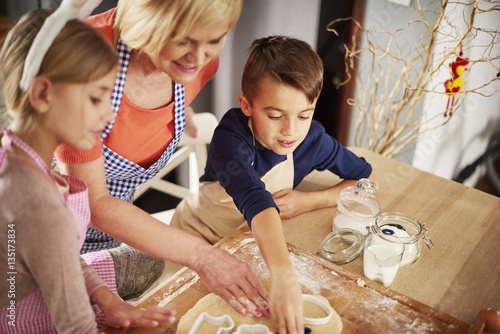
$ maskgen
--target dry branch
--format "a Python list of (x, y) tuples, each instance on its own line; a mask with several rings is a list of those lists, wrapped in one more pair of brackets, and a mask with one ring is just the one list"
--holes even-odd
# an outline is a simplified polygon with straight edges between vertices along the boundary
[[(485, 50), (480, 58), (468, 59), (467, 71), (462, 75), (465, 83), (479, 63), (489, 65), (493, 71), (499, 72), (498, 63), (500, 56), (491, 52), (494, 44), (499, 43), (500, 35), (499, 26), (489, 30), (480, 26), (476, 19), (481, 14), (494, 11), (500, 13), (500, 5), (498, 1), (490, 0), (463, 2), (442, 1), (431, 3), (424, 7), (421, 0), (417, 0), (414, 7), (418, 18), (407, 23), (405, 27), (391, 32), (383, 30), (372, 30), (364, 28), (360, 23), (352, 18), (343, 18), (332, 21), (327, 26), (327, 30), (339, 35), (334, 27), (337, 22), (352, 20), (357, 30), (361, 30), (362, 42), (356, 39), (357, 34), (353, 34), (350, 45), (345, 45), (345, 54), (344, 61), (347, 79), (338, 85), (344, 85), (351, 80), (355, 80), (357, 93), (355, 98), (348, 99), (348, 104), (359, 109), (359, 116), (356, 122), (355, 145), (364, 147), (390, 157), (394, 157), (423, 133), (447, 124), (463, 103), (465, 96), (469, 94), (478, 94), (482, 96), (490, 96), (500, 91), (500, 85), (496, 78), (488, 79), (476, 87), (470, 87), (464, 84), (463, 89), (455, 94), (455, 100), (450, 117), (443, 117), (443, 113), (424, 118), (422, 111), (426, 94), (447, 95), (443, 81), (431, 87), (436, 74), (442, 71), (449, 71), (449, 64), (458, 58), (462, 52), (466, 55), (479, 46), (474, 44), (474, 38), (480, 33), (490, 36), (489, 43), (480, 47)], [(464, 13), (461, 22), (466, 28), (459, 31), (449, 14)], [(425, 32), (415, 36), (414, 32), (423, 25)], [(484, 93), (486, 87), (490, 89), (491, 93)], [(357, 76), (353, 77), (355, 65)], [(435, 12), (429, 8), (439, 8)]]

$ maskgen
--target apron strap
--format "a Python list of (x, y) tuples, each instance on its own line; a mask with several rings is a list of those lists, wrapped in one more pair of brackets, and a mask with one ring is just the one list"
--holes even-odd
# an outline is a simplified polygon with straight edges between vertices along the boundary
[(13, 144), (19, 148), (35, 161), (43, 170), (45, 170), (52, 180), (56, 182), (50, 170), (43, 160), (30, 146), (14, 135), (10, 129), (3, 128), (3, 133), (8, 139), (7, 143), (2, 149), (0, 153), (0, 164), (2, 163), (5, 157), (8, 148)]
[(131, 54), (131, 50), (120, 38), (117, 45), (117, 53), (119, 60), (120, 68), (117, 72), (115, 83), (111, 98), (112, 108), (114, 112), (114, 118), (111, 122), (107, 124), (105, 130), (101, 134), (101, 139), (104, 140), (108, 135), (113, 127), (121, 102), (123, 94), (128, 68), (130, 61)]

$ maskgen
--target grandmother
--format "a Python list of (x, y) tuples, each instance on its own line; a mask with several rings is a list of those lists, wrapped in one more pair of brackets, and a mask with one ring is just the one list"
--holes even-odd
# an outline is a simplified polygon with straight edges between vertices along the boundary
[(247, 311), (256, 316), (267, 309), (266, 292), (247, 264), (198, 238), (162, 223), (132, 204), (135, 189), (156, 174), (168, 161), (178, 143), (186, 124), (185, 110), (205, 84), (215, 75), (219, 63), (218, 55), (230, 30), (236, 22), (242, 10), (242, 0), (119, 0), (117, 7), (88, 19), (88, 23), (100, 31), (116, 49), (120, 62), (112, 98), (112, 106), (115, 116), (90, 151), (80, 151), (68, 146), (60, 146), (55, 155), (62, 172), (82, 179), (88, 184), (91, 210), (91, 223), (82, 252), (91, 252), (87, 256), (114, 271), (118, 292), (125, 299), (140, 296), (161, 274), (167, 261), (188, 267), (196, 271), (206, 285), (243, 315)]

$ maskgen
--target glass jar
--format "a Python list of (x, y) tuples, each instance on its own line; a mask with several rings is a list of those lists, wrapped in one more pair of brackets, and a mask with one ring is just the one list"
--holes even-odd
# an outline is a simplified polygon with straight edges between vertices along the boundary
[(356, 187), (346, 187), (339, 192), (337, 209), (336, 208), (333, 220), (333, 229), (335, 230), (347, 228), (356, 230), (365, 236), (369, 233), (370, 226), (374, 224), (376, 218), (380, 213), (380, 203), (373, 194), (376, 192), (377, 188), (375, 182), (365, 178), (359, 180)]
[(350, 263), (359, 257), (363, 250), (363, 235), (358, 231), (350, 229), (338, 229), (328, 234), (322, 242), (320, 246), (319, 255), (325, 259), (339, 265)]
[(405, 246), (403, 257), (400, 264), (400, 267), (407, 267), (416, 261), (420, 256), (422, 245), (422, 239), (426, 243), (428, 248), (434, 248), (432, 241), (427, 236), (428, 229), (414, 217), (406, 213), (394, 212), (384, 212), (377, 217), (372, 229), (373, 233), (382, 233), (388, 235), (394, 235), (398, 237)]

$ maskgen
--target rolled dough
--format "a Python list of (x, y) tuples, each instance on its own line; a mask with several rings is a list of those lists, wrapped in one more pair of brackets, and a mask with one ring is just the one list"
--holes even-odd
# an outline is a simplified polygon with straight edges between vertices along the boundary
[[(259, 318), (241, 315), (231, 307), (220, 297), (211, 293), (198, 301), (193, 308), (192, 308), (182, 316), (179, 322), (176, 333), (179, 334), (184, 334), (188, 333), (198, 317), (202, 312), (206, 312), (212, 316), (217, 317), (227, 314), (231, 317), (235, 324), (233, 331), (236, 331), (237, 327), (242, 324), (263, 324), (267, 326), (272, 333), (276, 332), (273, 320), (270, 316), (263, 316)], [(329, 323), (320, 326), (306, 325), (316, 334), (337, 334), (342, 332), (342, 323), (340, 317), (334, 310)], [(324, 311), (315, 305), (307, 302), (304, 302), (304, 316), (310, 318), (321, 317), (325, 316)], [(205, 332), (201, 327), (197, 334), (214, 334), (213, 328)], [(327, 299), (321, 296), (317, 296), (327, 303), (329, 305)]]

